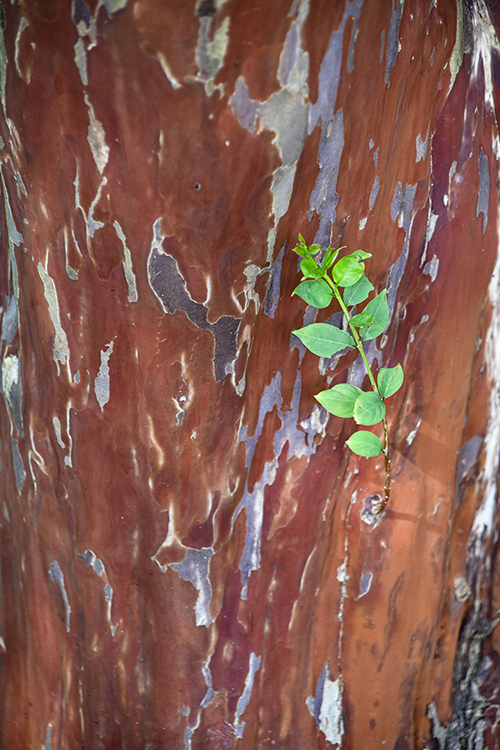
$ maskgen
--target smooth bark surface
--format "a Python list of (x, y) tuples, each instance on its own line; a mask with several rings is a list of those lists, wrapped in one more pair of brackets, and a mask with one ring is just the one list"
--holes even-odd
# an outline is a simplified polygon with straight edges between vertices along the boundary
[[(0, 433), (1, 486), (0, 738), (4, 748), (188, 749), (438, 748), (495, 747), (500, 636), (494, 628), (499, 602), (497, 479), (500, 444), (500, 306), (498, 244), (500, 48), (498, 3), (401, 0), (217, 0), (24, 0), (3, 5), (3, 40), (0, 55), (2, 213), (0, 255), (1, 365)], [(343, 445), (353, 426), (321, 410), (313, 395), (334, 382), (363, 383), (364, 369), (353, 353), (322, 360), (307, 352), (291, 331), (313, 320), (342, 324), (337, 306), (317, 313), (291, 294), (301, 277), (293, 248), (299, 232), (312, 241), (372, 252), (366, 271), (377, 291), (387, 287), (392, 320), (387, 331), (367, 348), (374, 367), (404, 364), (405, 385), (388, 403), (393, 480), (390, 506), (378, 521), (371, 508), (384, 486), (383, 460), (357, 458)]]

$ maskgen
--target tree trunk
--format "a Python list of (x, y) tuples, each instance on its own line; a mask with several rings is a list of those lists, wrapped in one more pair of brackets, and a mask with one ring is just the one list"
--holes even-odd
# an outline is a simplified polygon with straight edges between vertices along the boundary
[[(500, 636), (494, 628), (499, 596), (497, 480), (500, 445), (500, 266), (498, 250), (500, 59), (498, 2), (462, 0), (272, 0), (24, 0), (3, 4), (0, 58), (2, 211), (0, 258), (1, 352), (0, 447), (1, 514), (0, 717), (1, 748), (248, 750), (259, 748), (493, 748), (498, 740)], [(291, 294), (301, 277), (293, 249), (300, 231), (308, 241), (368, 251), (367, 274), (377, 290), (388, 289), (390, 328), (367, 349), (374, 367), (404, 364), (405, 385), (388, 403), (393, 475), (391, 501), (381, 518), (372, 511), (385, 483), (383, 461), (356, 457), (344, 446), (353, 424), (328, 415), (313, 396), (332, 383), (363, 381), (363, 370), (353, 354), (318, 360), (291, 333), (305, 322), (331, 320), (339, 308), (316, 311)]]

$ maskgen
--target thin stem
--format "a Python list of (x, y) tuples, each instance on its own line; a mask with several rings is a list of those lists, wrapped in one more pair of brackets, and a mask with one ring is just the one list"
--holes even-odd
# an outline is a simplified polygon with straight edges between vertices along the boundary
[[(356, 346), (362, 358), (373, 389), (379, 396), (383, 400), (371, 369), (365, 354), (362, 341), (356, 328), (352, 325), (350, 315), (337, 286), (326, 273), (324, 277), (332, 289), (346, 319), (356, 344)], [(385, 464), (385, 479), (384, 498), (377, 506), (376, 513), (381, 514), (389, 502), (390, 497), (391, 475), (388, 434), (388, 426), (385, 414), (382, 421), (383, 425), (383, 443), (382, 452), (384, 456)]]

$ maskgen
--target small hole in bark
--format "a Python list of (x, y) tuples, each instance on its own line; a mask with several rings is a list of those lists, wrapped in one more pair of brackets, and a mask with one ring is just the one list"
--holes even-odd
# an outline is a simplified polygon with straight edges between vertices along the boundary
[(198, 191), (201, 187), (200, 183), (196, 182), (193, 187), (194, 187), (194, 189)]

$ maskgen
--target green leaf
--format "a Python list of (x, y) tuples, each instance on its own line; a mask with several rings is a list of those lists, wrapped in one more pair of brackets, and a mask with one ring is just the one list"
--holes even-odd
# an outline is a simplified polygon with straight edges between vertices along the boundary
[(349, 384), (344, 383), (333, 386), (331, 389), (320, 392), (315, 397), (322, 406), (330, 413), (336, 416), (344, 418), (351, 418), (353, 415), (354, 405), (357, 399), (362, 392), (360, 388)]
[(323, 323), (315, 323), (293, 332), (305, 345), (311, 352), (321, 357), (330, 357), (337, 352), (347, 347), (355, 348), (355, 341), (349, 333), (329, 324)]
[(315, 260), (311, 258), (305, 258), (301, 261), (300, 266), (302, 273), (305, 278), (318, 278), (324, 276), (325, 272), (320, 268)]
[(367, 327), (360, 329), (360, 335), (363, 340), (371, 339), (375, 338), (385, 331), (389, 322), (389, 310), (386, 298), (386, 290), (384, 290), (367, 304), (363, 311), (365, 313), (371, 313), (373, 316), (373, 322)]
[(403, 369), (400, 363), (398, 365), (392, 368), (380, 368), (378, 375), (378, 385), (382, 398), (386, 398), (392, 395), (398, 391), (402, 384), (404, 379)]
[(293, 292), (292, 296), (296, 294), (300, 297), (308, 304), (317, 308), (325, 308), (330, 304), (333, 297), (333, 291), (324, 279), (309, 279), (300, 283)]
[(350, 323), (358, 327), (363, 326), (368, 326), (372, 323), (373, 319), (373, 314), (363, 312), (358, 314), (354, 316), (350, 319)]
[(339, 250), (334, 250), (330, 245), (326, 251), (322, 263), (322, 267), (326, 270), (331, 267), (339, 253)]
[(346, 442), (349, 447), (355, 454), (366, 457), (374, 457), (382, 453), (383, 446), (381, 440), (374, 434), (368, 431), (360, 430), (353, 434)]
[(343, 295), (346, 306), (356, 305), (365, 300), (374, 287), (364, 274), (363, 274), (359, 280), (353, 285), (345, 289)]
[(297, 245), (293, 250), (295, 252), (300, 256), (305, 258), (308, 255), (307, 248), (306, 244), (301, 234), (299, 233), (298, 238), (299, 236), (299, 241)]
[(360, 259), (360, 260), (364, 260), (369, 258), (372, 257), (372, 254), (361, 250), (355, 250), (351, 255)]
[(354, 405), (353, 415), (356, 422), (363, 425), (374, 425), (381, 421), (385, 415), (385, 406), (378, 393), (373, 390), (368, 392), (363, 392), (358, 397)]
[(333, 266), (332, 273), (333, 280), (340, 286), (345, 287), (353, 286), (364, 274), (364, 264), (356, 257), (350, 255), (342, 258)]

